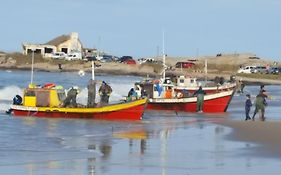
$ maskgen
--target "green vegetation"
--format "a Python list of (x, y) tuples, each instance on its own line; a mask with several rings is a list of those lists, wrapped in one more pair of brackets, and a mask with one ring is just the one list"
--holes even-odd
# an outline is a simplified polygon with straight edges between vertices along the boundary
[(277, 80), (281, 80), (281, 74), (262, 74), (256, 73), (248, 74), (241, 73), (237, 74), (237, 76), (250, 78), (261, 79), (266, 79)]
[[(6, 55), (6, 58), (14, 58), (12, 59), (16, 60), (16, 64), (18, 65), (25, 64), (31, 64), (32, 60), (32, 56), (31, 54), (29, 55), (23, 55), (22, 53), (14, 52), (16, 53), (11, 53)], [(41, 54), (34, 54), (34, 63), (46, 62), (46, 60), (42, 58), (44, 57), (41, 56)]]

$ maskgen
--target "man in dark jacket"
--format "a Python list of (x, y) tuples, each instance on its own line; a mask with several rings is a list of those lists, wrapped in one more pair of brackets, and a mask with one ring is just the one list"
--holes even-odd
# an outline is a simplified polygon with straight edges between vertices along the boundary
[(253, 122), (256, 114), (257, 113), (260, 111), (261, 111), (261, 120), (264, 121), (265, 119), (265, 115), (264, 117), (265, 112), (265, 108), (267, 104), (266, 100), (267, 96), (265, 93), (266, 92), (265, 90), (261, 90), (259, 94), (257, 95), (255, 103), (255, 110), (252, 118)]
[(251, 119), (249, 115), (252, 104), (250, 97), (250, 94), (247, 94), (246, 97), (247, 98), (245, 102), (245, 112), (246, 116), (245, 120), (250, 120)]
[(67, 96), (63, 103), (63, 107), (77, 107), (76, 99), (78, 92), (78, 87), (73, 87), (67, 92)]
[(202, 86), (199, 86), (199, 88), (194, 94), (194, 96), (197, 96), (197, 106), (196, 111), (199, 112), (203, 112), (204, 95), (206, 94), (204, 90), (203, 91)]
[(101, 97), (100, 102), (102, 104), (108, 104), (110, 95), (112, 92), (112, 88), (104, 81), (103, 80), (102, 84), (99, 89), (100, 99)]

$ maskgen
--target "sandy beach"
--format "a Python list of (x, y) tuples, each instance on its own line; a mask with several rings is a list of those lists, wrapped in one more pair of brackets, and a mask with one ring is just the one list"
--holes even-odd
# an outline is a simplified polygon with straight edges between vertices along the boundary
[(227, 120), (221, 123), (223, 126), (227, 126), (233, 128), (233, 131), (229, 137), (229, 139), (234, 140), (247, 142), (257, 144), (261, 146), (256, 148), (252, 151), (256, 154), (259, 155), (276, 156), (280, 157), (281, 155), (281, 136), (278, 134), (281, 133), (281, 122), (279, 121), (264, 121), (266, 122), (258, 121), (241, 121)]

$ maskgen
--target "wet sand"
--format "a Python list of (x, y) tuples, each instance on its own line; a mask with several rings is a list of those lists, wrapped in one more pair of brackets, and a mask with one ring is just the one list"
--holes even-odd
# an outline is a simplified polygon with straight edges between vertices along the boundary
[(280, 157), (281, 155), (281, 122), (279, 121), (241, 121), (227, 120), (221, 123), (222, 125), (227, 126), (233, 128), (233, 132), (231, 134), (229, 138), (232, 140), (242, 141), (247, 142), (258, 144), (260, 147), (256, 150), (255, 154), (263, 154), (269, 156), (276, 156)]

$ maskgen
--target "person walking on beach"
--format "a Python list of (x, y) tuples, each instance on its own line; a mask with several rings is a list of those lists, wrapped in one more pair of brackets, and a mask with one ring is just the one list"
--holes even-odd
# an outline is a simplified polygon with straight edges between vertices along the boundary
[(100, 99), (101, 97), (100, 102), (103, 106), (103, 104), (108, 104), (110, 95), (112, 92), (112, 88), (104, 81), (103, 81), (99, 89)]
[(245, 112), (246, 116), (245, 121), (250, 120), (251, 119), (249, 115), (252, 104), (250, 97), (250, 94), (248, 94), (246, 95), (245, 108)]
[(243, 81), (241, 79), (241, 88), (240, 92), (243, 93), (244, 93), (244, 91), (245, 85)]
[(203, 112), (204, 95), (206, 94), (204, 90), (203, 91), (202, 86), (199, 86), (199, 88), (193, 95), (193, 96), (197, 96), (197, 104), (196, 111), (199, 112)]
[(257, 95), (255, 103), (255, 110), (252, 118), (253, 122), (255, 120), (255, 116), (260, 110), (261, 112), (261, 120), (264, 121), (265, 119), (265, 107), (267, 106), (267, 102), (266, 101), (267, 95), (265, 93), (266, 91), (265, 90), (261, 90), (259, 94)]

